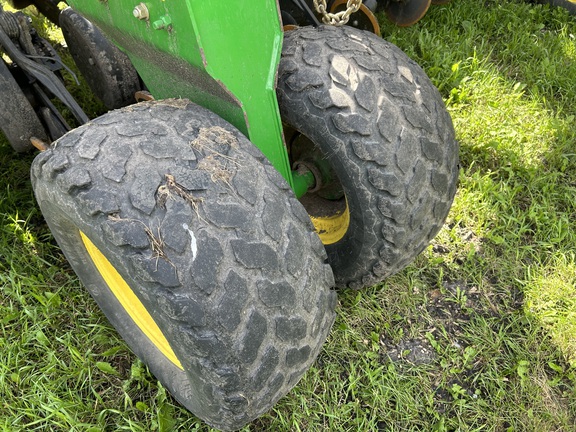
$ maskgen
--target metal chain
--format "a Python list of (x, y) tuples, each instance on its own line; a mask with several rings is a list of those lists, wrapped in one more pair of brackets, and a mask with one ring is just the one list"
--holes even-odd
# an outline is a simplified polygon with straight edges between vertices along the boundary
[(345, 25), (348, 21), (351, 15), (359, 10), (362, 4), (362, 0), (348, 0), (346, 10), (339, 12), (335, 13), (331, 13), (327, 11), (327, 7), (326, 0), (313, 0), (314, 6), (317, 12), (322, 16), (322, 20), (325, 24), (337, 26), (341, 26)]

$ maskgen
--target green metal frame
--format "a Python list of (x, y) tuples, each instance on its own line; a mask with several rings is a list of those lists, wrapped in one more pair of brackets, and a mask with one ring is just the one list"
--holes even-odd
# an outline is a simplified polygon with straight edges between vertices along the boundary
[[(126, 0), (67, 0), (72, 7), (98, 26), (121, 49), (128, 55), (147, 87), (156, 99), (180, 97), (189, 99), (218, 114), (242, 131), (265, 155), (289, 183), (298, 195), (303, 195), (313, 181), (309, 176), (293, 176), (283, 138), (282, 127), (275, 90), (277, 70), (281, 54), (283, 34), (277, 0), (150, 0), (139, 4)], [(136, 6), (148, 13), (138, 17), (134, 10)]]

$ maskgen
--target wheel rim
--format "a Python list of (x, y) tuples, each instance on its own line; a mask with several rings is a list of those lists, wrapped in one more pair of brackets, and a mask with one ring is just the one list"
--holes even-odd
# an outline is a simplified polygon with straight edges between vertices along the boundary
[(171, 347), (168, 341), (150, 314), (126, 282), (114, 267), (103, 254), (81, 230), (80, 235), (87, 252), (100, 274), (113, 294), (137, 326), (164, 355), (169, 360), (178, 368), (183, 370), (182, 366)]
[(305, 135), (284, 124), (285, 139), (288, 143), (291, 160), (293, 167), (302, 164), (314, 167), (315, 177), (318, 184), (310, 191), (299, 199), (305, 208), (323, 244), (330, 245), (338, 242), (346, 235), (350, 224), (350, 209), (342, 186), (330, 163), (318, 147)]

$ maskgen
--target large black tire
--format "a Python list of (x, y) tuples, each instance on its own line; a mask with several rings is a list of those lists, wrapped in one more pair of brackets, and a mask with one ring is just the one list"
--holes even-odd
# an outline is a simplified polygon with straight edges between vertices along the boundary
[(46, 132), (35, 111), (12, 75), (8, 67), (0, 57), (0, 129), (4, 134), (12, 147), (17, 152), (25, 152), (33, 148), (30, 138), (35, 137), (42, 140), (47, 140)]
[(104, 104), (109, 109), (117, 109), (136, 102), (135, 93), (141, 90), (140, 81), (136, 70), (128, 57), (106, 38), (99, 28), (83, 17), (71, 8), (67, 7), (60, 13), (59, 22), (64, 37), (67, 43), (69, 51), (76, 65), (92, 91)]
[[(184, 100), (142, 103), (107, 114), (65, 135), (49, 150), (39, 155), (32, 165), (32, 179), (37, 200), (52, 231), (69, 262), (119, 333), (179, 402), (208, 423), (222, 430), (236, 430), (266, 411), (298, 382), (318, 354), (333, 322), (336, 299), (332, 273), (323, 247), (306, 213), (280, 175), (239, 131), (211, 112)], [(140, 302), (168, 342), (169, 348), (145, 335), (146, 323), (138, 325), (130, 316), (140, 319), (134, 302)], [(128, 286), (117, 283), (105, 283), (105, 278), (116, 271)], [(121, 303), (132, 291), (136, 296), (126, 308)]]
[[(339, 240), (325, 243), (338, 286), (358, 288), (370, 286), (399, 271), (427, 246), (445, 221), (455, 194), (458, 176), (458, 149), (451, 120), (440, 95), (421, 68), (396, 47), (372, 34), (349, 27), (322, 27), (316, 28), (302, 28), (286, 33), (279, 70), (277, 95), (289, 145), (300, 142), (299, 148), (292, 148), (292, 159), (327, 160), (335, 179), (324, 187), (334, 196), (334, 183), (343, 190), (342, 208), (334, 211), (349, 213)], [(336, 200), (323, 200), (321, 191), (303, 196), (307, 211), (317, 219), (333, 216), (329, 210), (322, 214), (322, 207), (338, 209)], [(308, 140), (308, 152), (301, 144)], [(299, 132), (306, 140), (294, 138)]]

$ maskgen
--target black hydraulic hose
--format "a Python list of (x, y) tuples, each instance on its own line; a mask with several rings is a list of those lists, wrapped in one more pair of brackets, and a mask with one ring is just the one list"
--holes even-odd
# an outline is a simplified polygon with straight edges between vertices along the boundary
[[(65, 104), (69, 108), (76, 119), (82, 124), (86, 123), (90, 120), (71, 95), (57, 76), (47, 67), (30, 59), (19, 50), (1, 26), (0, 27), (0, 44), (6, 53), (11, 59), (15, 63), (23, 70), (35, 78), (41, 83), (53, 94)], [(0, 16), (7, 14), (2, 9)]]

